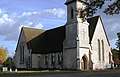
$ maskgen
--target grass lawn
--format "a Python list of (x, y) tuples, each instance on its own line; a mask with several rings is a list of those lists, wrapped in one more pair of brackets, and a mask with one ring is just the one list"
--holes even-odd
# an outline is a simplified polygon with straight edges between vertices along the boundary
[(40, 75), (53, 74), (71, 74), (76, 73), (89, 72), (120, 72), (120, 69), (109, 69), (107, 70), (92, 70), (78, 71), (74, 71), (73, 70), (71, 71), (62, 70), (64, 71), (57, 70), (55, 70), (49, 71), (50, 70), (38, 71), (25, 71), (11, 72), (0, 72), (0, 77), (24, 77), (34, 75)]

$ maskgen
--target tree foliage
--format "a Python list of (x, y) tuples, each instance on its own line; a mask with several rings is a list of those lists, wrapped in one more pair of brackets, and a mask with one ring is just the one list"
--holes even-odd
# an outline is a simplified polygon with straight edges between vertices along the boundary
[(4, 67), (13, 68), (14, 66), (14, 62), (12, 57), (8, 57), (4, 63), (3, 64)]
[[(88, 5), (86, 9), (87, 13), (87, 16), (93, 16), (97, 11), (97, 10), (102, 8), (106, 1), (114, 1), (112, 0), (86, 0), (87, 4)], [(120, 10), (120, 0), (113, 0), (115, 1), (111, 4), (107, 6), (109, 7), (106, 7), (104, 11), (103, 12), (107, 15), (119, 14)]]
[(7, 54), (7, 49), (5, 49), (1, 47), (0, 48), (0, 61), (4, 62), (6, 60)]
[(120, 53), (117, 49), (112, 49), (113, 59), (114, 60), (120, 60), (119, 52)]
[(104, 13), (106, 13), (108, 15), (119, 14), (120, 10), (120, 0), (116, 0), (111, 4), (107, 6), (109, 7), (105, 9)]
[(117, 33), (118, 39), (116, 43), (117, 47), (119, 50), (120, 53), (120, 33)]

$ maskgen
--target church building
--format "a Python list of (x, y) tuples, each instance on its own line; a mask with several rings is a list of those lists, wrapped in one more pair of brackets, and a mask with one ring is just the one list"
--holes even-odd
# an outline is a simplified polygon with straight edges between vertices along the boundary
[(84, 15), (82, 11), (86, 8), (86, 3), (83, 1), (85, 0), (67, 0), (65, 4), (67, 7), (67, 21), (65, 25), (55, 28), (48, 30), (44, 30), (32, 28), (22, 27), (15, 52), (15, 64), (16, 68), (21, 69), (68, 69), (83, 70), (87, 70), (106, 69), (111, 67), (109, 66), (113, 63), (111, 50), (109, 41), (106, 33), (104, 27), (102, 20), (100, 16), (96, 16), (91, 18), (86, 19), (86, 15)]

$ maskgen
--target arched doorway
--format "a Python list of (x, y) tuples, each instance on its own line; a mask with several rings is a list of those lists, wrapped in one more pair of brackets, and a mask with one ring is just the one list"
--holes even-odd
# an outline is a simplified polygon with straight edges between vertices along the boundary
[(81, 60), (81, 70), (86, 70), (88, 66), (87, 67), (88, 61), (88, 59), (86, 55), (84, 55)]

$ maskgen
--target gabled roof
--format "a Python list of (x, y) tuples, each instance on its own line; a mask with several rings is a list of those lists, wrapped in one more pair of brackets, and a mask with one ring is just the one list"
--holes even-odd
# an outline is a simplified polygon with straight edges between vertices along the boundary
[(100, 16), (96, 16), (91, 18), (90, 18), (87, 20), (89, 24), (89, 32), (90, 42), (90, 44), (93, 37), (95, 29), (97, 25), (98, 20)]
[[(60, 27), (48, 30), (45, 31), (45, 30), (36, 29), (23, 27), (24, 34), (28, 48), (28, 49), (32, 49), (32, 53), (46, 54), (47, 53), (62, 52), (63, 50), (63, 42), (65, 39), (65, 30), (66, 32), (65, 26), (62, 26)], [(90, 44), (93, 37), (96, 27), (98, 20), (100, 16), (94, 16), (96, 17), (89, 18), (88, 21), (90, 25), (89, 26), (89, 30)]]
[(15, 51), (15, 53), (18, 47), (19, 42), (21, 35), (22, 31), (23, 32), (25, 39), (26, 43), (29, 42), (29, 41), (43, 33), (45, 30), (38, 29), (25, 27), (22, 27), (21, 30), (18, 40), (17, 46)]
[(32, 53), (38, 53), (42, 54), (54, 52), (62, 52), (63, 50), (63, 42), (65, 38), (65, 26), (62, 26), (60, 27), (48, 30), (44, 32), (37, 37), (31, 40), (27, 43), (29, 49), (32, 49)]
[(106, 32), (102, 21), (100, 16), (97, 16), (90, 18), (87, 20), (89, 24), (89, 33), (90, 41), (89, 39), (90, 43), (91, 43), (94, 33), (95, 32), (98, 20), (100, 18), (104, 32), (105, 32), (105, 35), (109, 45), (110, 47), (110, 45)]
[(28, 42), (34, 38), (38, 36), (44, 32), (46, 31), (44, 30), (38, 29), (25, 27), (22, 27), (22, 29), (23, 29), (26, 42)]

